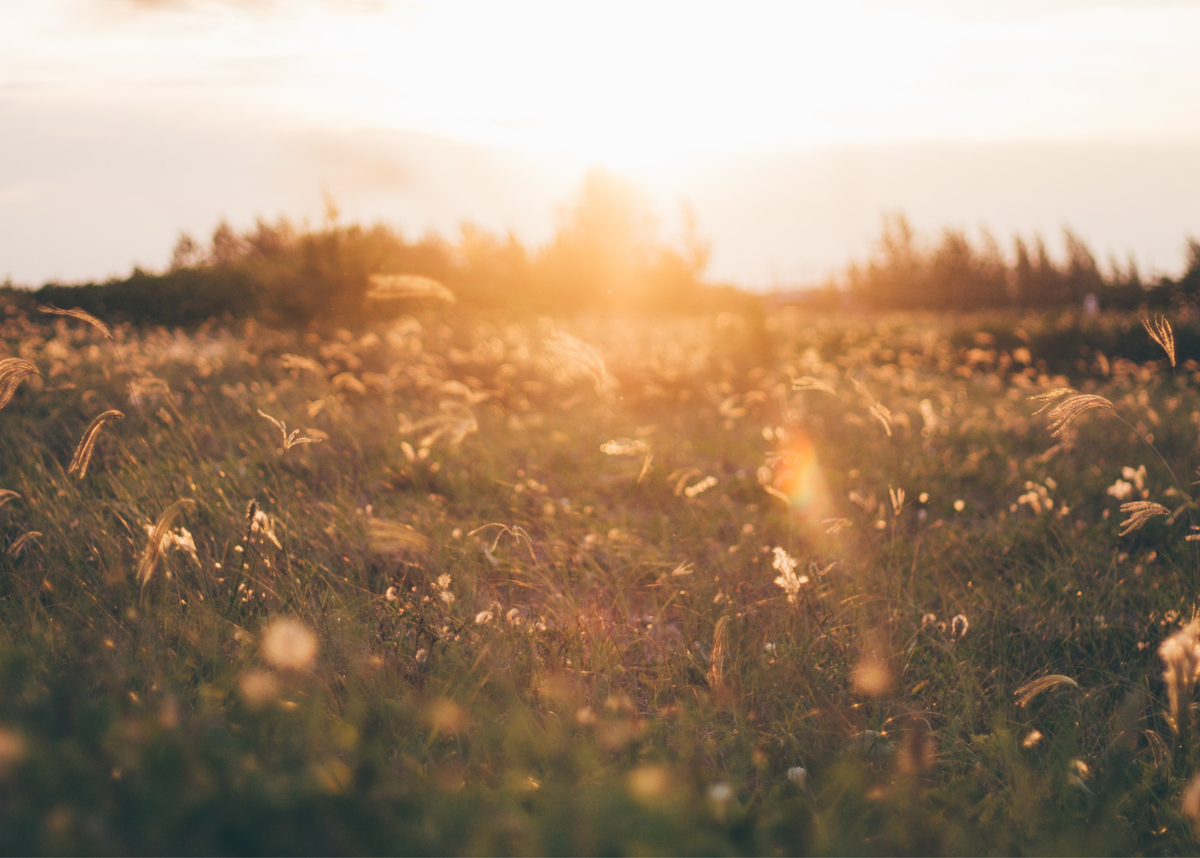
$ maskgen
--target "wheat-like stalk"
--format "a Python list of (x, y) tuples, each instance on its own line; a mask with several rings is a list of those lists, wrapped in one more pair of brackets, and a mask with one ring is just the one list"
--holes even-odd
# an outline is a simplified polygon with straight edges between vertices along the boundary
[(1016, 703), (1024, 709), (1036, 696), (1059, 685), (1069, 685), (1073, 687), (1079, 687), (1077, 682), (1071, 678), (1064, 675), (1053, 674), (1040, 677), (1025, 684), (1015, 691)]
[(1129, 515), (1129, 518), (1121, 523), (1122, 529), (1118, 535), (1123, 536), (1142, 527), (1152, 518), (1159, 515), (1170, 515), (1170, 509), (1158, 503), (1147, 501), (1135, 501), (1122, 504), (1120, 508), (1122, 513)]
[(97, 416), (87, 427), (75, 452), (67, 472), (69, 474), (75, 473), (81, 481), (85, 475), (102, 427), (109, 419), (123, 419), (125, 415), (121, 412), (116, 410), (108, 410)]
[(1111, 401), (1101, 396), (1093, 394), (1075, 394), (1062, 401), (1051, 410), (1048, 415), (1052, 421), (1049, 427), (1052, 438), (1061, 434), (1074, 419), (1084, 412), (1094, 409), (1099, 408), (1115, 413), (1115, 409)]
[(707, 679), (710, 687), (714, 691), (723, 691), (726, 685), (725, 680), (725, 664), (727, 652), (727, 628), (729, 621), (729, 615), (723, 615), (718, 621), (715, 627), (711, 657), (711, 665), (707, 675)]
[(0, 359), (0, 408), (5, 407), (12, 399), (18, 386), (25, 378), (38, 372), (36, 366), (26, 360), (19, 358)]
[(80, 309), (63, 309), (48, 305), (39, 305), (38, 309), (41, 313), (70, 317), (85, 322), (98, 330), (109, 340), (115, 342), (112, 332), (102, 321), (90, 314)]
[(1169, 358), (1172, 368), (1176, 365), (1175, 341), (1170, 323), (1162, 315), (1151, 319), (1142, 319), (1142, 324), (1151, 338), (1162, 348)]
[(194, 506), (195, 502), (189, 499), (182, 499), (174, 502), (162, 513), (150, 534), (146, 545), (140, 558), (137, 569), (137, 577), (142, 587), (143, 591), (151, 579), (162, 554), (164, 537), (169, 530), (175, 518), (186, 508)]
[(28, 531), (12, 543), (7, 550), (9, 557), (16, 557), (26, 546), (30, 542), (42, 536), (42, 533), (37, 531)]
[(0, 489), (0, 507), (3, 507), (8, 502), (21, 497), (21, 495), (14, 491), (6, 489)]

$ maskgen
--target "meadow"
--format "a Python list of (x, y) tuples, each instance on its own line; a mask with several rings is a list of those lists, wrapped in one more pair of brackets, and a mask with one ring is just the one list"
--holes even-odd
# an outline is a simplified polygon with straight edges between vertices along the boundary
[(1193, 616), (1200, 578), (1191, 532), (1200, 437), (1200, 315), (1184, 303), (1167, 310), (1167, 328), (1135, 313), (821, 316), (796, 310), (698, 315), (522, 317), (426, 300), (398, 318), (318, 336), (237, 321), (169, 331), (5, 306), (0, 331), (0, 850), (7, 853), (804, 854), (1177, 854), (1195, 852), (1200, 803), (1191, 712), (1200, 656)]

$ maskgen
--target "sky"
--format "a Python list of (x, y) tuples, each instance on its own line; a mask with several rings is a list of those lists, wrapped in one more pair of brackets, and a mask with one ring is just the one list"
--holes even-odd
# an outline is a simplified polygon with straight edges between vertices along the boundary
[(1064, 225), (1086, 238), (1100, 258), (1135, 259), (1145, 272), (1178, 272), (1187, 235), (1200, 236), (1200, 2), (865, 0), (736, 3), (336, 0), (0, 0), (0, 275), (23, 284), (94, 279), (163, 266), (181, 229), (205, 237), (221, 217), (240, 227), (282, 215), (319, 224), (328, 193), (348, 220), (388, 222), (414, 237), (432, 229), (452, 238), (464, 220), (535, 244), (545, 241), (588, 167), (602, 166), (640, 185), (656, 206), (665, 240), (675, 240), (686, 204), (713, 248), (710, 276), (761, 290), (814, 283), (869, 253), (884, 212), (902, 211), (932, 239), (941, 228), (989, 229), (1002, 239), (1040, 231), (1056, 247)]

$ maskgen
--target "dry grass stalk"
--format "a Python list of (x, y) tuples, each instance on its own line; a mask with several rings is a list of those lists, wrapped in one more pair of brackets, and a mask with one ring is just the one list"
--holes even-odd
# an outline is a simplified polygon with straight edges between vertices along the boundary
[(171, 504), (161, 515), (151, 531), (137, 567), (137, 577), (143, 590), (151, 579), (163, 552), (164, 538), (169, 531), (176, 517), (186, 508), (194, 506), (195, 502), (189, 499), (181, 499)]
[(5, 358), (0, 361), (0, 408), (5, 407), (12, 399), (20, 383), (28, 376), (37, 374), (37, 368), (29, 361), (19, 358)]
[(28, 531), (13, 542), (9, 547), (7, 552), (10, 557), (15, 557), (22, 552), (27, 545), (32, 541), (42, 536), (42, 533), (37, 531)]
[(103, 425), (110, 419), (123, 419), (125, 415), (121, 412), (116, 410), (108, 410), (97, 416), (87, 427), (75, 452), (67, 472), (69, 474), (76, 474), (81, 481), (86, 474), (97, 441)]
[(443, 414), (414, 422), (410, 422), (404, 413), (400, 415), (400, 434), (410, 434), (427, 430), (432, 430), (420, 439), (418, 447), (428, 448), (445, 434), (448, 438), (451, 446), (458, 446), (467, 435), (478, 431), (478, 423), (472, 411), (465, 404), (452, 400), (443, 400), (438, 405)]
[(49, 305), (41, 305), (37, 308), (43, 313), (68, 317), (82, 321), (97, 329), (109, 340), (115, 342), (112, 332), (102, 321), (87, 312), (80, 309), (62, 309)]
[(828, 519), (823, 519), (821, 523), (825, 528), (825, 533), (829, 535), (834, 535), (844, 530), (853, 526), (853, 520), (846, 518), (830, 518)]
[(401, 522), (372, 517), (368, 523), (371, 550), (378, 554), (389, 555), (409, 551), (425, 551), (428, 547), (428, 540), (421, 534)]
[(1118, 535), (1123, 536), (1141, 528), (1152, 518), (1159, 515), (1170, 515), (1170, 510), (1166, 507), (1155, 502), (1143, 501), (1135, 501), (1122, 504), (1120, 508), (1123, 514), (1128, 514), (1129, 518), (1121, 523), (1122, 529)]
[(893, 508), (894, 514), (897, 518), (901, 513), (905, 499), (905, 492), (904, 488), (894, 489), (889, 485), (889, 493), (891, 504)]
[(1194, 619), (1160, 644), (1158, 653), (1164, 664), (1163, 681), (1167, 688), (1169, 708), (1166, 715), (1169, 725), (1182, 738), (1186, 740), (1190, 723), (1190, 707), (1196, 684), (1200, 677), (1200, 620)]
[(716, 692), (722, 692), (726, 690), (725, 672), (728, 642), (728, 634), (727, 629), (729, 621), (729, 615), (723, 615), (716, 623), (711, 654), (711, 665), (707, 675), (707, 680), (711, 689)]
[(425, 276), (405, 274), (376, 274), (369, 277), (371, 289), (366, 293), (366, 297), (375, 300), (388, 300), (424, 298), (440, 300), (450, 303), (456, 303), (456, 297), (448, 288), (438, 281)]
[(1159, 316), (1152, 319), (1143, 319), (1142, 324), (1151, 338), (1162, 348), (1169, 358), (1172, 367), (1176, 366), (1175, 342), (1171, 326), (1165, 317)]
[(836, 396), (836, 390), (830, 385), (822, 380), (810, 377), (803, 377), (792, 380), (792, 390), (799, 391), (809, 390), (825, 392)]
[(259, 415), (270, 421), (280, 430), (282, 438), (282, 448), (284, 452), (295, 446), (302, 444), (319, 443), (324, 439), (305, 436), (301, 435), (299, 429), (293, 430), (289, 435), (285, 423), (265, 413), (261, 410), (258, 410)]
[(1050, 430), (1052, 437), (1060, 435), (1075, 418), (1087, 411), (1098, 408), (1115, 413), (1115, 409), (1111, 401), (1103, 397), (1092, 394), (1075, 394), (1062, 401), (1051, 410), (1048, 415), (1051, 419)]
[(0, 489), (0, 507), (3, 507), (8, 502), (21, 497), (21, 495), (15, 491), (4, 489)]
[(872, 402), (868, 410), (870, 415), (879, 421), (885, 430), (888, 437), (892, 436), (892, 416), (890, 410), (878, 402)]
[(560, 377), (567, 380), (580, 375), (592, 377), (597, 393), (603, 393), (616, 385), (607, 370), (605, 362), (597, 349), (576, 337), (561, 331), (557, 331), (544, 341), (545, 349), (557, 367)]
[(1035, 416), (1050, 407), (1054, 401), (1065, 395), (1075, 393), (1072, 388), (1056, 388), (1028, 397), (1029, 401), (1034, 402), (1043, 403), (1041, 408), (1034, 412)]
[(1047, 675), (1031, 681), (1022, 686), (1014, 692), (1017, 705), (1024, 708), (1038, 695), (1060, 685), (1067, 685), (1078, 688), (1078, 683), (1071, 678), (1064, 675)]

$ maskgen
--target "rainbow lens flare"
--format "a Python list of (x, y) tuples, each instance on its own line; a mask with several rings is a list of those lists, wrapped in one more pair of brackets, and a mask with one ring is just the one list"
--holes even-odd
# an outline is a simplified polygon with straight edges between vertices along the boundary
[(801, 430), (793, 430), (775, 468), (774, 486), (787, 496), (790, 509), (794, 518), (805, 534), (814, 541), (822, 540), (825, 532), (821, 523), (831, 515), (832, 503), (816, 452), (808, 435)]

